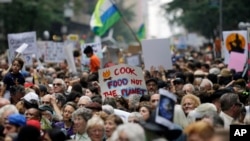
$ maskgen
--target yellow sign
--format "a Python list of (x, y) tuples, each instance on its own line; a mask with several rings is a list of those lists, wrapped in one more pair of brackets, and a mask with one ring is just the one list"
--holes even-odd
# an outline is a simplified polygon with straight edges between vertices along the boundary
[(75, 34), (72, 34), (68, 35), (68, 40), (74, 41), (78, 41), (79, 40), (79, 36)]
[(245, 37), (238, 33), (233, 33), (229, 34), (226, 38), (226, 47), (229, 52), (232, 52), (230, 51), (235, 52), (244, 53), (245, 45), (246, 45), (246, 41)]

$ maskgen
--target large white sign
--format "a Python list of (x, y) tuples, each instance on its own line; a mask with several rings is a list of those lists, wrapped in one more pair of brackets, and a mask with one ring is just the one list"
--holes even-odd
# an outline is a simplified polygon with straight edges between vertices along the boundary
[(163, 66), (166, 70), (168, 69), (172, 69), (172, 63), (171, 56), (170, 43), (169, 39), (152, 39), (148, 40), (142, 40), (142, 47), (143, 57), (145, 68), (146, 70), (150, 70), (150, 69), (152, 66), (156, 68), (160, 67), (158, 66)]
[(99, 76), (99, 80), (101, 88), (101, 92), (102, 96), (107, 97), (111, 96), (112, 97), (122, 96), (126, 98), (130, 95), (135, 94), (139, 95), (143, 95), (147, 93), (147, 91), (143, 74), (141, 68), (132, 66), (125, 64), (122, 64), (114, 66), (103, 69), (98, 70)]
[(44, 61), (47, 62), (54, 63), (58, 63), (62, 62), (66, 59), (64, 50), (63, 46), (64, 48), (64, 44), (61, 42), (48, 42), (47, 46), (44, 47), (46, 48), (45, 51)]
[(10, 55), (10, 59), (9, 62), (15, 58), (16, 54), (16, 52), (15, 51), (24, 43), (28, 44), (28, 47), (24, 50), (23, 54), (35, 54), (36, 56), (37, 52), (36, 36), (36, 32), (22, 32), (24, 33), (20, 33), (8, 34), (8, 43)]

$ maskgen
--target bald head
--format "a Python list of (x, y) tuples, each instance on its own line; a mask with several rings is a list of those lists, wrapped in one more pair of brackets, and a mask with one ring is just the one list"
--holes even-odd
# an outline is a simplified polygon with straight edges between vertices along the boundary
[(10, 101), (9, 100), (4, 98), (0, 98), (0, 108), (1, 108), (6, 105), (10, 104)]
[(42, 104), (50, 105), (51, 97), (53, 97), (49, 94), (47, 94), (43, 96), (41, 100), (42, 100)]

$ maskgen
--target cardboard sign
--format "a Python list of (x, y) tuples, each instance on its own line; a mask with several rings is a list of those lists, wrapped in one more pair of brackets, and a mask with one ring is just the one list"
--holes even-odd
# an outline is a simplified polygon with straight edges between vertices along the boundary
[[(248, 52), (247, 41), (247, 31), (243, 30), (238, 30), (240, 31), (223, 31), (223, 33), (224, 45), (222, 50), (224, 55), (224, 63), (227, 64), (229, 63), (230, 55), (231, 52), (235, 52), (243, 54), (245, 54), (246, 57)], [(237, 63), (242, 63), (244, 67), (244, 64), (247, 62), (239, 62)]]
[(136, 66), (140, 67), (141, 65), (141, 58), (140, 54), (136, 54), (138, 55), (126, 56), (126, 58), (125, 59), (127, 64), (132, 66)]
[(160, 89), (159, 91), (160, 95), (160, 100), (158, 104), (158, 106), (156, 110), (156, 123), (158, 123), (164, 126), (170, 128), (168, 129), (173, 129), (175, 127), (173, 123), (174, 110), (175, 104), (177, 100), (176, 96), (168, 91), (164, 89)]
[(16, 54), (16, 52), (15, 51), (24, 43), (28, 44), (28, 47), (21, 53), (26, 54), (35, 54), (36, 56), (37, 52), (37, 48), (36, 37), (36, 32), (22, 32), (24, 33), (20, 33), (8, 34), (8, 43), (10, 54), (10, 58), (9, 62), (15, 58)]
[(46, 48), (45, 51), (44, 61), (47, 63), (58, 63), (62, 62), (66, 59), (65, 54), (64, 47), (63, 49), (64, 45), (65, 44), (58, 42), (48, 42), (47, 46), (44, 47)]
[(242, 72), (244, 68), (245, 63), (240, 63), (242, 62), (246, 62), (247, 57), (246, 56), (245, 54), (235, 52), (231, 52), (230, 55), (228, 67), (230, 69), (235, 69), (236, 72)]
[(165, 70), (173, 69), (172, 68), (172, 61), (171, 56), (170, 43), (169, 39), (153, 39), (149, 40), (142, 40), (142, 44), (143, 58), (145, 66), (145, 69), (148, 70), (153, 66), (158, 69), (159, 66), (163, 66)]
[(24, 43), (17, 49), (16, 48), (16, 52), (19, 53), (23, 53), (23, 52), (28, 46), (28, 44)]
[(139, 95), (143, 95), (147, 93), (145, 82), (141, 68), (132, 66), (126, 64), (122, 64), (114, 66), (103, 69), (98, 70), (99, 76), (99, 80), (101, 88), (101, 92), (102, 96), (106, 97), (110, 96), (113, 97), (122, 96), (126, 98), (130, 95), (135, 94)]

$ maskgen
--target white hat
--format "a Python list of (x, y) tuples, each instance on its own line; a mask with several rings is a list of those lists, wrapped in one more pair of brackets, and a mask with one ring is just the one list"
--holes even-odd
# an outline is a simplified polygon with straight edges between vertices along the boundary
[(30, 101), (34, 100), (38, 102), (39, 102), (39, 98), (37, 94), (33, 92), (30, 92), (26, 94), (22, 99), (26, 100), (28, 102), (33, 103)]

